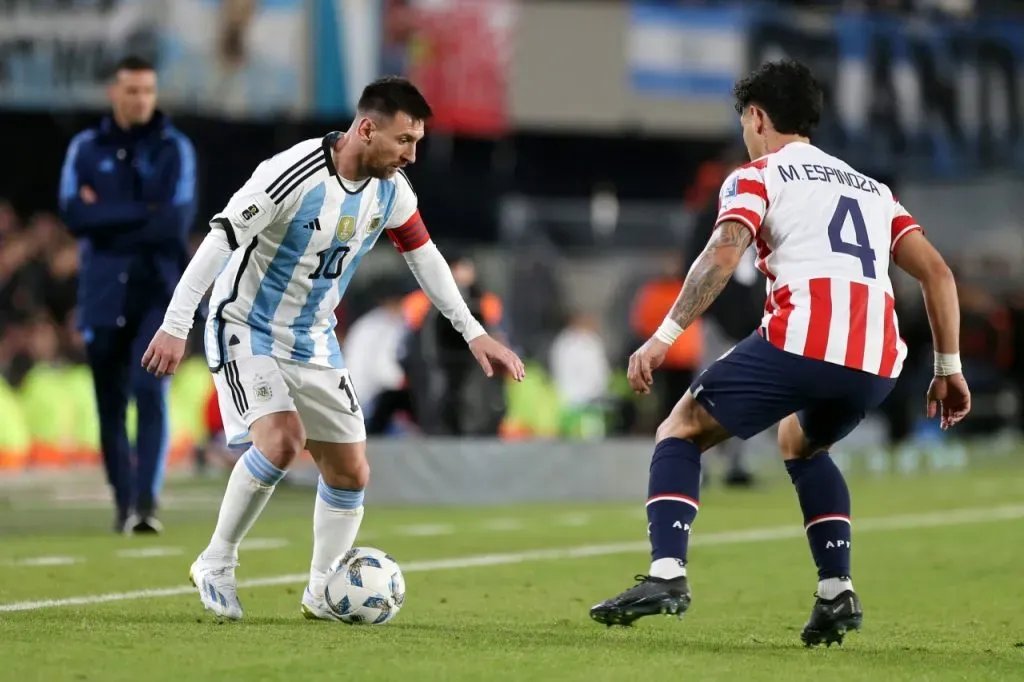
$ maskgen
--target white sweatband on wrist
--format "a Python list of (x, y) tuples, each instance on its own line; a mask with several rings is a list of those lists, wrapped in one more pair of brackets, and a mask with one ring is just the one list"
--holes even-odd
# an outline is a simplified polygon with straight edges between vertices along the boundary
[(669, 345), (673, 345), (678, 338), (683, 332), (683, 328), (674, 321), (666, 317), (655, 332), (653, 337)]
[(959, 353), (944, 354), (936, 352), (934, 355), (934, 376), (947, 376), (962, 373), (962, 367)]

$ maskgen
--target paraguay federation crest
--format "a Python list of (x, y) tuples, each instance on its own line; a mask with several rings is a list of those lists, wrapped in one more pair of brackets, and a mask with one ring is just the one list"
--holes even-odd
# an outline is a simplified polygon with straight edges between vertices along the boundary
[(336, 232), (337, 239), (342, 242), (347, 242), (354, 236), (355, 230), (355, 218), (351, 216), (341, 216), (337, 225)]

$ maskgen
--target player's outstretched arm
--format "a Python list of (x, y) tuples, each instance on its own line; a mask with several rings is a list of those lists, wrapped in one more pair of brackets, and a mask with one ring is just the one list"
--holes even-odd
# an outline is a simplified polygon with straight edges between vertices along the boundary
[(649, 393), (653, 380), (653, 370), (660, 366), (670, 346), (710, 305), (717, 297), (731, 278), (745, 251), (752, 241), (752, 229), (745, 224), (732, 220), (726, 220), (718, 225), (704, 250), (693, 264), (685, 279), (683, 287), (668, 315), (653, 337), (630, 357), (627, 378), (635, 391), (641, 394)]
[(232, 253), (225, 232), (214, 228), (204, 239), (176, 287), (162, 324), (144, 354), (141, 365), (148, 371), (160, 377), (174, 374), (184, 355), (186, 342), (199, 303)]
[(946, 262), (920, 231), (915, 230), (902, 237), (894, 254), (894, 263), (920, 282), (933, 339), (935, 358), (935, 376), (927, 393), (927, 411), (929, 418), (941, 413), (941, 427), (947, 429), (960, 421), (970, 412), (970, 392), (963, 375), (959, 353), (960, 311), (955, 279)]

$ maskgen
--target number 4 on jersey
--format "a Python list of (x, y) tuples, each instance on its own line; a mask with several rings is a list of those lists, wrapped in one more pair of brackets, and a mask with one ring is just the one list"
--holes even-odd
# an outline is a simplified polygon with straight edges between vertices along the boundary
[[(856, 199), (842, 195), (839, 200), (836, 210), (828, 227), (829, 238), (833, 252), (849, 255), (860, 260), (864, 277), (876, 279), (875, 260), (875, 252), (870, 245), (866, 225), (862, 211)], [(852, 218), (855, 242), (853, 243), (843, 241), (842, 230), (848, 217)]]

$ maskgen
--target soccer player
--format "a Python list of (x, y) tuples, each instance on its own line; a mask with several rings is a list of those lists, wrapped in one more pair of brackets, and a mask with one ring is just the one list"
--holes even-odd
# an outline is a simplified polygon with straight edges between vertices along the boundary
[(889, 271), (890, 259), (920, 282), (933, 335), (935, 355), (934, 378), (927, 392), (927, 415), (939, 414), (944, 430), (962, 420), (970, 410), (970, 397), (958, 354), (959, 310), (955, 284), (950, 269), (888, 187), (810, 144), (809, 136), (821, 117), (821, 90), (807, 67), (791, 60), (767, 63), (737, 83), (734, 92), (744, 138), (752, 162), (734, 171), (722, 185), (716, 230), (688, 274), (679, 297), (658, 331), (629, 358), (628, 379), (637, 393), (649, 394), (655, 370), (676, 338), (708, 307), (725, 285), (748, 245), (756, 244), (759, 268), (767, 277), (768, 300), (761, 327), (701, 373), (659, 428), (650, 471), (647, 511), (652, 560), (649, 574), (624, 592), (591, 608), (591, 616), (600, 623), (628, 625), (638, 618), (659, 613), (683, 614), (692, 602), (687, 577), (687, 545), (699, 505), (701, 453), (731, 437), (747, 439), (779, 422), (780, 451), (797, 492), (812, 555), (819, 571), (817, 598), (801, 636), (807, 646), (841, 641), (846, 631), (861, 628), (862, 609), (850, 578), (850, 497), (844, 478), (828, 454), (831, 447), (849, 433), (893, 389), (907, 351), (899, 335)]
[(211, 221), (212, 229), (191, 261), (142, 362), (157, 375), (172, 373), (181, 361), (194, 310), (215, 279), (206, 331), (207, 356), (213, 372), (227, 436), (232, 443), (251, 443), (231, 473), (211, 541), (191, 566), (190, 576), (205, 607), (221, 617), (242, 618), (234, 574), (238, 547), (295, 457), (308, 448), (320, 471), (313, 521), (314, 542), (309, 581), (300, 605), (307, 618), (332, 619), (324, 598), (324, 582), (331, 562), (352, 547), (363, 516), (363, 498), (369, 475), (362, 412), (336, 337), (334, 312), (361, 259), (384, 233), (401, 252), (425, 293), (463, 336), (488, 377), (500, 370), (520, 381), (525, 371), (518, 356), (489, 336), (468, 309), (444, 259), (430, 238), (417, 209), (417, 197), (401, 168), (415, 161), (417, 146), (432, 111), (419, 91), (405, 79), (390, 77), (373, 82), (364, 89), (350, 130), (300, 143), (260, 164), (246, 183)]

